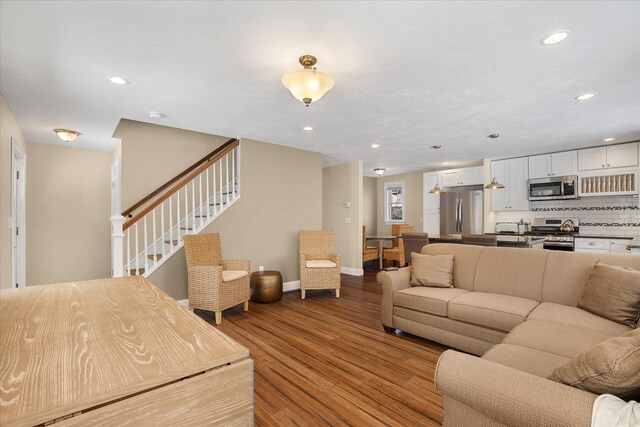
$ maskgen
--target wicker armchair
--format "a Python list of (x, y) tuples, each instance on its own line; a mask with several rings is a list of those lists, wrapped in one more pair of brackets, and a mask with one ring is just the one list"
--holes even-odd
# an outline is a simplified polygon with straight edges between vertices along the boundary
[(398, 262), (399, 267), (404, 267), (406, 263), (402, 238), (400, 237), (402, 233), (407, 232), (413, 231), (413, 226), (408, 224), (393, 224), (391, 230), (391, 236), (398, 236), (393, 242), (392, 247), (387, 249), (383, 249), (383, 259), (386, 260), (392, 261), (392, 263)]
[(184, 235), (184, 245), (188, 275), (188, 296), (190, 309), (201, 309), (215, 312), (215, 318), (216, 324), (221, 324), (223, 310), (244, 302), (244, 311), (248, 311), (248, 303), (250, 296), (250, 280), (249, 276), (250, 262), (246, 260), (222, 260), (220, 237), (218, 233), (211, 234)]
[(336, 254), (335, 250), (334, 241), (335, 236), (333, 231), (299, 231), (299, 257), (301, 297), (305, 300), (305, 291), (319, 289), (335, 289), (337, 299), (340, 295), (340, 255)]
[[(379, 251), (378, 247), (366, 247), (366, 226), (363, 225), (362, 230), (362, 236), (363, 244), (362, 242), (363, 253), (363, 257), (362, 259), (363, 263), (370, 261), (377, 261), (379, 258)], [(377, 241), (378, 246), (380, 243), (380, 241)]]

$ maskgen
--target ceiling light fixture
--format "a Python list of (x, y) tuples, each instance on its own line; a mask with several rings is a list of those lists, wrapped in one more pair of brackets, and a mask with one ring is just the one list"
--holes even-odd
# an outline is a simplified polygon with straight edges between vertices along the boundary
[(371, 148), (378, 148), (381, 146), (378, 144), (373, 144), (372, 143)]
[(159, 112), (157, 112), (151, 111), (153, 112), (149, 112), (149, 117), (152, 119), (161, 119), (167, 116)]
[(605, 142), (611, 142), (615, 140), (615, 138), (606, 138), (602, 140)]
[(313, 127), (307, 126), (303, 127), (303, 130), (306, 131), (312, 131), (313, 129)]
[[(429, 192), (430, 194), (434, 194), (439, 195), (445, 193), (445, 192), (439, 185), (440, 172), (439, 174), (438, 172), (437, 177), (436, 183), (435, 185)], [(443, 163), (446, 164), (446, 163), (447, 162)]]
[(57, 128), (59, 129), (54, 129), (54, 131), (60, 140), (67, 142), (71, 142), (73, 141), (82, 134), (78, 132), (73, 130), (72, 130)]
[(118, 85), (124, 85), (129, 84), (129, 81), (121, 77), (117, 76), (109, 76), (108, 79), (111, 82)]
[(448, 162), (443, 162), (442, 165), (448, 165)]
[(590, 92), (592, 93), (586, 93), (579, 95), (574, 98), (577, 100), (587, 100), (594, 97), (597, 94)]
[(442, 145), (437, 144), (435, 145), (434, 145), (430, 148), (434, 149), (438, 149), (442, 148)]
[(286, 73), (282, 78), (282, 83), (290, 92), (295, 98), (303, 102), (308, 107), (310, 103), (315, 102), (322, 98), (334, 85), (334, 80), (328, 75), (317, 71), (314, 66), (318, 61), (313, 55), (304, 55), (299, 58), (299, 63), (303, 66), (303, 70), (296, 70)]
[(484, 187), (486, 189), (495, 190), (499, 189), (503, 189), (506, 187), (498, 182), (496, 178), (497, 177), (494, 177), (491, 182)]
[(570, 33), (569, 31), (565, 30), (561, 30), (552, 33), (548, 35), (541, 39), (540, 43), (544, 45), (553, 45), (559, 43), (563, 41), (567, 38)]
[(373, 170), (375, 174), (379, 175), (383, 175), (385, 173), (386, 169), (384, 168), (374, 168)]

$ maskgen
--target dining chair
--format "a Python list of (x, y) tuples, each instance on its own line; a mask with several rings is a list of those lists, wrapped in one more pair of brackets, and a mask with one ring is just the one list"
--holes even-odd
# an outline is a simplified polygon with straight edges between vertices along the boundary
[(386, 261), (392, 261), (395, 265), (396, 261), (400, 267), (405, 266), (405, 257), (402, 238), (400, 237), (402, 233), (410, 232), (413, 231), (413, 226), (408, 224), (393, 224), (391, 230), (391, 234), (398, 237), (393, 240), (391, 248), (387, 248), (383, 250), (383, 259)]
[(411, 261), (411, 253), (414, 252), (420, 254), (424, 246), (429, 244), (428, 233), (406, 232), (401, 235), (403, 243), (404, 251), (404, 258), (406, 263), (409, 264)]
[(462, 234), (462, 244), (466, 244), (482, 246), (497, 246), (497, 235), (490, 235), (468, 234)]
[[(377, 246), (373, 247), (368, 247), (366, 244), (366, 227), (367, 226), (363, 225), (362, 230), (362, 246), (363, 250), (362, 261), (364, 263), (370, 261), (377, 261), (379, 258), (379, 249)], [(377, 242), (378, 246), (380, 243), (378, 240)]]

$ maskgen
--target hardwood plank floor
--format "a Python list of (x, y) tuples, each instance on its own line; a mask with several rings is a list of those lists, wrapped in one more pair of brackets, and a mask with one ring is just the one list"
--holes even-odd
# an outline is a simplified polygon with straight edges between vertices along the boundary
[[(280, 302), (268, 304), (250, 303), (249, 312), (242, 312), (242, 306), (224, 311), (219, 329), (249, 349), (255, 364), (255, 425), (260, 426), (381, 425), (400, 426), (404, 425), (439, 426), (443, 419), (442, 397), (433, 384), (433, 376), (437, 359), (447, 347), (407, 334), (385, 334), (380, 321), (380, 304), (382, 292), (375, 279), (375, 271), (366, 271), (363, 277), (342, 275), (341, 297), (337, 299), (332, 291), (308, 291), (306, 300), (301, 300), (299, 291), (286, 293)], [(196, 311), (204, 319), (216, 327), (212, 312)]]

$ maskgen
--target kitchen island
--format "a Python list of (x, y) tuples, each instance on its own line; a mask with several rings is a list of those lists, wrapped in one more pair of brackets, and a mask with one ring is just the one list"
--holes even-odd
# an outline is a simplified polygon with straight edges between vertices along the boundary
[[(497, 246), (502, 247), (509, 247), (543, 249), (543, 244), (547, 239), (546, 237), (536, 236), (506, 235), (497, 235)], [(452, 234), (448, 235), (429, 235), (429, 243), (461, 243), (462, 239), (460, 234)]]

